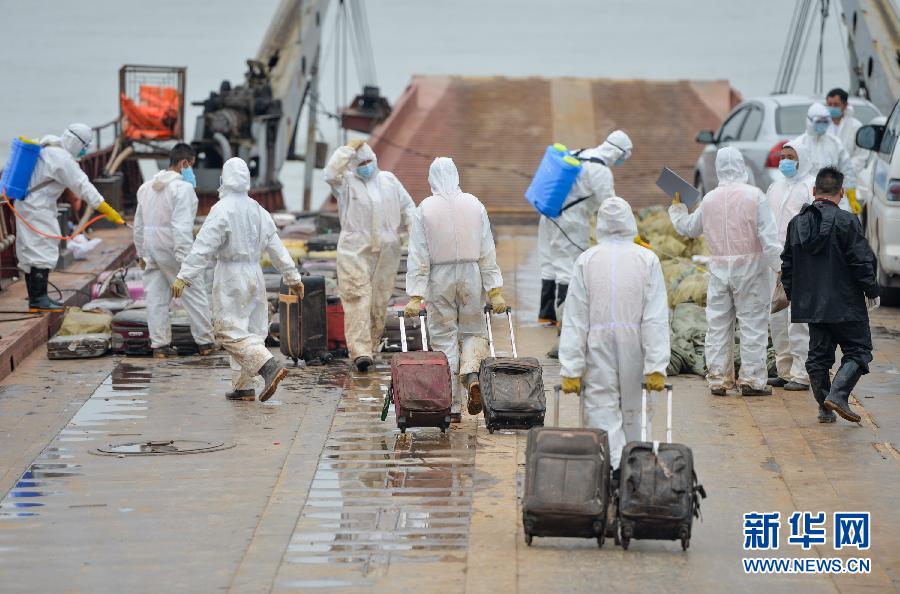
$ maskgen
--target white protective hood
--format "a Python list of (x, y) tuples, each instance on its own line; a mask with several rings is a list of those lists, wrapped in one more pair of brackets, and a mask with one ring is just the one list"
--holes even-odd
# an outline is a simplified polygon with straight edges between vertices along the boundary
[(734, 183), (747, 183), (749, 179), (749, 171), (742, 155), (739, 150), (733, 147), (724, 147), (718, 150), (715, 163), (719, 186)]
[(227, 160), (223, 166), (221, 180), (221, 184), (219, 188), (220, 198), (223, 194), (230, 193), (246, 193), (250, 190), (251, 184), (251, 177), (248, 166), (244, 160), (238, 157), (234, 157)]
[(636, 222), (630, 205), (623, 199), (614, 195), (603, 202), (598, 211), (596, 228), (598, 242), (607, 239), (623, 239), (631, 241), (638, 233)]
[(447, 157), (437, 157), (430, 166), (428, 180), (433, 194), (449, 198), (461, 193), (459, 175), (458, 170), (453, 160)]

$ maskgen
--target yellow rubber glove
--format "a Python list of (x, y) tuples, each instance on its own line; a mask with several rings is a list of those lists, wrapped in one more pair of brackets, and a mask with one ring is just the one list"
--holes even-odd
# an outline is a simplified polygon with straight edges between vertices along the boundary
[(138, 261), (138, 265), (141, 270), (145, 270), (146, 268), (146, 262), (143, 258), (139, 258)]
[(185, 288), (186, 287), (190, 287), (191, 283), (188, 281), (180, 278), (176, 278), (176, 280), (173, 284), (171, 289), (171, 293), (173, 298), (177, 298), (181, 296)]
[(634, 239), (634, 243), (645, 248), (650, 249), (651, 249), (651, 245), (640, 237), (640, 235), (636, 235)]
[(298, 284), (288, 285), (289, 290), (299, 297), (301, 300), (304, 296), (305, 292), (305, 288), (301, 280)]
[(488, 292), (489, 301), (494, 313), (501, 314), (506, 312), (508, 308), (507, 304), (502, 294), (502, 287), (496, 287)]
[(675, 192), (674, 198), (673, 199), (672, 204), (681, 204), (680, 193), (681, 192)]
[(859, 202), (857, 198), (856, 188), (851, 188), (846, 190), (846, 194), (848, 201), (850, 207), (853, 214), (858, 215), (862, 212), (862, 207)]
[(574, 378), (562, 377), (561, 386), (563, 393), (579, 393), (581, 389), (581, 378)]
[(404, 316), (410, 318), (419, 317), (421, 310), (421, 305), (423, 301), (423, 298), (419, 296), (413, 296), (407, 305), (404, 310)]
[(661, 373), (655, 372), (645, 376), (644, 381), (648, 391), (663, 391), (665, 388), (665, 376)]
[(353, 151), (357, 151), (362, 145), (366, 143), (365, 139), (355, 139), (348, 142), (347, 146), (351, 148)]
[(123, 225), (125, 222), (119, 213), (106, 202), (104, 201), (97, 206), (96, 210), (100, 213), (106, 216), (107, 220), (115, 224)]

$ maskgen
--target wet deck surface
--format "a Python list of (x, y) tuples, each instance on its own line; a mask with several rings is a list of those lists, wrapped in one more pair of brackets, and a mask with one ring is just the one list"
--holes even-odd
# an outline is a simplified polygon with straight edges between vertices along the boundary
[[(877, 358), (856, 393), (866, 412), (863, 424), (818, 425), (810, 395), (778, 390), (773, 398), (711, 398), (701, 378), (676, 378), (675, 439), (693, 446), (699, 477), (710, 493), (686, 554), (673, 542), (635, 541), (627, 552), (609, 543), (600, 551), (593, 540), (545, 538), (525, 547), (518, 504), (524, 476), (524, 432), (487, 433), (480, 419), (466, 418), (445, 435), (431, 428), (401, 433), (379, 418), (388, 376), (384, 362), (368, 377), (349, 373), (343, 363), (293, 370), (273, 400), (265, 404), (225, 401), (228, 372), (224, 356), (194, 357), (168, 361), (135, 358), (51, 363), (36, 353), (0, 386), (0, 592), (546, 592), (647, 591), (891, 592), (900, 584), (900, 515), (895, 496), (900, 490), (900, 340), (900, 310), (882, 309), (872, 319)], [(873, 514), (872, 574), (866, 576), (744, 576), (740, 566), (742, 538), (741, 513), (750, 511), (865, 510)], [(534, 325), (537, 285), (531, 236), (498, 241), (510, 299), (517, 304), (519, 352), (542, 357), (554, 339), (554, 330)], [(97, 455), (108, 446), (171, 440), (217, 445), (229, 449), (189, 455), (131, 456)], [(851, 556), (827, 546), (804, 552), (798, 547), (783, 548), (775, 556)], [(577, 408), (574, 398), (562, 399), (561, 423), (575, 424)], [(550, 388), (558, 380), (558, 365), (546, 360), (545, 383)]]

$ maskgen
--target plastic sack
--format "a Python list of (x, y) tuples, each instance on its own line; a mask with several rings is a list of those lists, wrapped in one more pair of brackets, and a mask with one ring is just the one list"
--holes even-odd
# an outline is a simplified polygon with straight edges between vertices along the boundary
[(87, 312), (77, 307), (71, 307), (66, 309), (60, 329), (56, 336), (67, 336), (85, 334), (92, 334), (96, 333), (107, 334), (111, 333), (111, 327), (112, 315), (100, 312)]

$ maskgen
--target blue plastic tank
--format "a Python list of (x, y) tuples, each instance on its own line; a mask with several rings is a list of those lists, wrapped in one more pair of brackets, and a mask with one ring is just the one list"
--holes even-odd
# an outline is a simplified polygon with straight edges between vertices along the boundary
[(564, 203), (582, 168), (580, 162), (572, 157), (564, 145), (556, 144), (548, 147), (525, 194), (526, 199), (543, 215), (553, 218), (559, 216)]
[(13, 139), (9, 158), (0, 177), (0, 195), (4, 194), (11, 199), (21, 200), (27, 196), (31, 178), (34, 172), (41, 149), (41, 144), (22, 137)]

